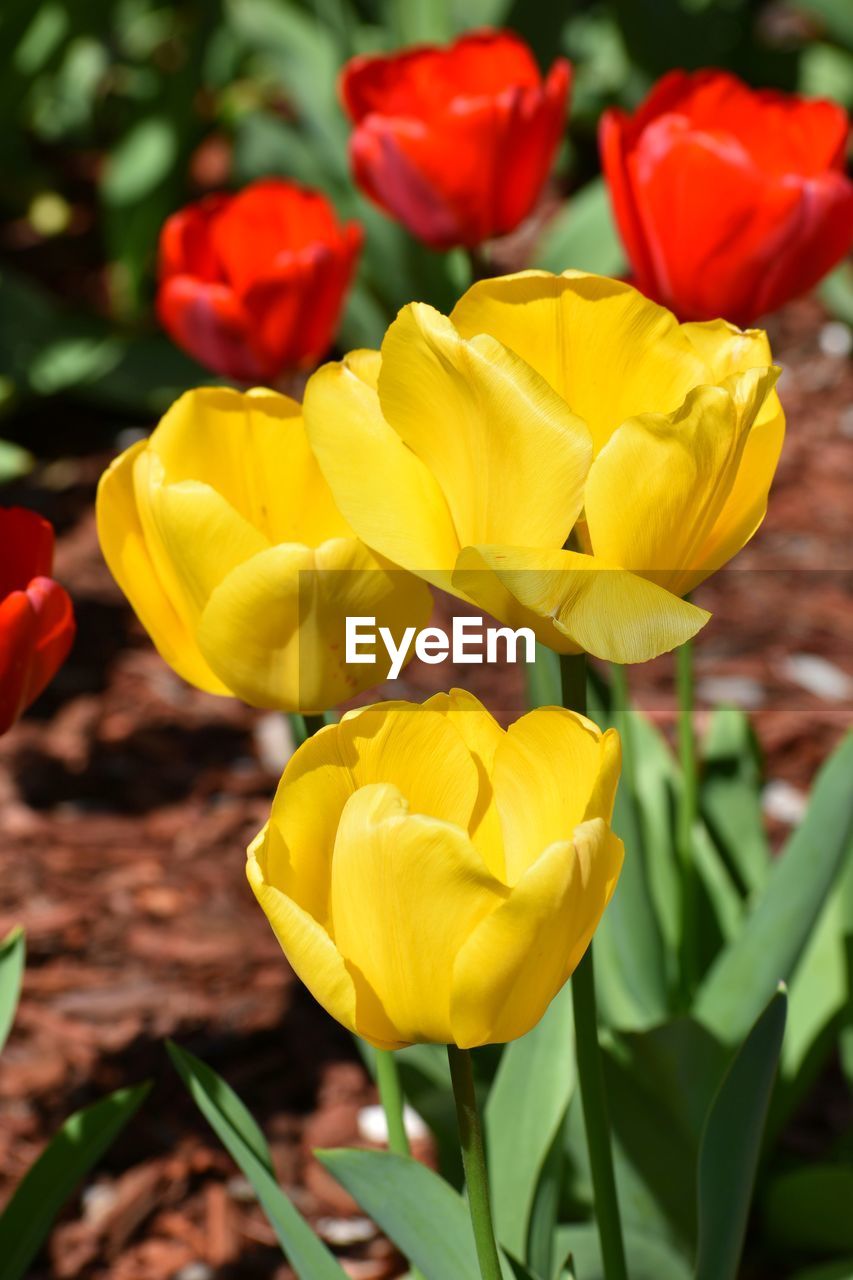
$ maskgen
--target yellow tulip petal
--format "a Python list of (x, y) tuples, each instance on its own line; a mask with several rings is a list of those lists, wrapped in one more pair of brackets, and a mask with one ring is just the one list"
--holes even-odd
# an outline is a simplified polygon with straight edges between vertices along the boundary
[(453, 578), (454, 585), (510, 626), (531, 625), (542, 641), (559, 652), (586, 651), (594, 656), (619, 663), (645, 662), (674, 648), (696, 635), (711, 615), (634, 573), (607, 565), (597, 558), (566, 550), (550, 551), (519, 547), (478, 547), (465, 548), (460, 555)]
[(543, 707), (529, 713), (510, 726), (495, 755), (493, 773), (495, 799), (503, 834), (508, 884), (515, 884), (547, 846), (569, 839), (573, 830), (587, 817), (611, 818), (621, 759), (616, 731), (608, 730), (604, 735), (590, 720), (560, 707)]
[(578, 825), (571, 839), (558, 842), (546, 849), (511, 891), (509, 897), (480, 923), (458, 954), (453, 975), (451, 1017), (454, 1041), (462, 1048), (517, 1039), (537, 1023), (580, 959), (613, 891), (621, 866), (623, 847), (600, 818)]
[(147, 440), (134, 445), (114, 461), (102, 477), (98, 489), (96, 508), (99, 541), (108, 567), (163, 658), (184, 680), (208, 692), (224, 695), (230, 691), (213, 672), (202, 655), (186, 618), (175, 606), (156, 570), (142, 527), (135, 499), (133, 475), (135, 463), (147, 446)]
[(583, 487), (591, 456), (591, 442), (585, 424), (572, 414), (566, 404), (528, 364), (487, 335), (464, 341), (449, 320), (426, 304), (414, 303), (404, 308), (385, 334), (379, 378), (379, 398), (385, 418), (435, 476), (447, 500), (460, 544), (524, 540), (536, 545), (563, 545), (583, 503)]
[(188, 615), (195, 621), (200, 618), (210, 596), (226, 575), (252, 557), (269, 548), (269, 543), (262, 533), (249, 523), (218, 493), (205, 484), (193, 480), (153, 487), (146, 495), (146, 501), (161, 545), (187, 606)]
[(680, 329), (705, 364), (707, 373), (701, 381), (705, 383), (719, 383), (732, 374), (753, 368), (768, 367), (773, 363), (767, 332), (755, 329), (742, 330), (722, 319), (709, 321), (684, 323)]
[(772, 369), (753, 369), (728, 379), (725, 385), (694, 388), (677, 411), (670, 415), (646, 415), (623, 422), (594, 462), (587, 481), (585, 515), (593, 553), (606, 561), (636, 572), (682, 596), (703, 576), (702, 550), (734, 484), (748, 432), (776, 377)]
[(697, 556), (705, 571), (703, 577), (727, 563), (751, 538), (764, 519), (770, 489), (777, 467), (785, 437), (785, 417), (774, 390), (771, 397), (779, 407), (773, 416), (761, 415), (748, 434), (734, 482), (726, 500)]
[(468, 827), (472, 841), (483, 857), (490, 872), (501, 880), (506, 881), (506, 869), (500, 820), (495, 803), (492, 777), (495, 755), (506, 734), (494, 718), (476, 697), (461, 689), (454, 689), (447, 693), (438, 693), (427, 700), (423, 705), (446, 716), (457, 729), (470, 752), (478, 770), (479, 782), (479, 796)]
[(466, 828), (478, 802), (480, 780), (471, 754), (456, 728), (440, 713), (406, 703), (387, 702), (360, 709), (335, 725), (327, 726), (303, 744), (288, 762), (274, 800), (270, 825), (277, 839), (270, 838), (268, 858), (273, 882), (324, 924), (328, 923), (329, 870), (339, 821), (346, 802), (357, 789), (380, 781), (392, 784), (405, 796), (412, 812), (433, 816)]
[(288, 397), (262, 388), (243, 393), (225, 388), (204, 388), (183, 394), (167, 412), (151, 438), (150, 447), (162, 465), (164, 484), (190, 480), (206, 484), (223, 496), (246, 521), (263, 533), (269, 543), (300, 542), (313, 546), (326, 539), (352, 533), (335, 505), (308, 444), (299, 404)]
[(304, 411), (307, 433), (323, 473), (340, 508), (355, 531), (366, 543), (394, 562), (414, 571), (439, 586), (446, 586), (459, 545), (445, 500), (437, 483), (425, 465), (405, 445), (383, 418), (375, 386), (377, 353), (356, 352), (341, 363), (324, 365), (310, 378), (305, 391)]
[(402, 1040), (446, 1043), (450, 1038), (450, 991), (455, 957), (478, 923), (502, 901), (506, 890), (492, 878), (464, 831), (452, 824), (412, 813), (399, 789), (385, 783), (362, 787), (348, 801), (341, 816), (333, 860), (331, 930), (335, 944), (349, 966), (376, 994), (379, 1003)]
[(429, 589), (413, 576), (379, 563), (361, 542), (353, 538), (331, 540), (315, 550), (294, 544), (268, 548), (233, 568), (213, 591), (201, 617), (198, 631), (199, 645), (213, 668), (241, 698), (253, 705), (289, 710), (322, 711), (387, 678), (387, 658), (379, 652), (376, 664), (346, 664), (345, 629), (347, 616), (373, 616), (399, 640), (408, 626), (424, 626), (432, 608)]
[(268, 880), (266, 873), (266, 828), (250, 846), (247, 864), (247, 875), (253, 891), (295, 973), (323, 1007), (352, 1032), (364, 1034), (365, 1013), (369, 1011), (373, 1043), (384, 1048), (401, 1047), (393, 1028), (376, 1008), (369, 995), (361, 991), (328, 933), (311, 915)]
[(690, 388), (707, 380), (704, 361), (669, 311), (653, 303), (626, 283), (574, 271), (558, 276), (538, 271), (525, 272), (475, 283), (460, 300), (450, 316), (464, 338), (483, 333), (493, 336), (531, 365), (589, 426), (596, 454), (602, 448), (614, 429), (627, 418), (645, 412), (671, 412), (681, 404)]

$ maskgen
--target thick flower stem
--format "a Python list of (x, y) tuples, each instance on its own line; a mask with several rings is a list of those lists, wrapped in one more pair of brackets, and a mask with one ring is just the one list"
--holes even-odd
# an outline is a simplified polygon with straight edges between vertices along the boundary
[(697, 883), (693, 844), (693, 835), (698, 813), (698, 784), (694, 719), (694, 674), (692, 641), (688, 641), (677, 650), (678, 740), (681, 769), (681, 785), (678, 818), (677, 844), (681, 866), (681, 882), (682, 898), (680, 950), (682, 999), (685, 1007), (689, 1007), (697, 978), (697, 940), (696, 917)]
[(400, 1155), (410, 1155), (410, 1147), (404, 1119), (404, 1098), (397, 1063), (392, 1050), (376, 1049), (376, 1074), (378, 1090), (385, 1115), (388, 1131), (388, 1147), (394, 1153)]
[(594, 1196), (596, 1220), (600, 1242), (605, 1280), (627, 1280), (627, 1271), (614, 1171), (602, 1062), (597, 1029), (597, 1017), (592, 944), (571, 978), (578, 1073)]
[(457, 1115), (460, 1140), (470, 1213), (480, 1271), (482, 1280), (501, 1280), (501, 1267), (493, 1228), (483, 1140), (475, 1093), (470, 1052), (448, 1044), (448, 1055)]
[[(628, 1280), (615, 1178), (601, 1052), (598, 1037), (598, 1022), (593, 963), (593, 948), (591, 943), (571, 979), (578, 1076), (586, 1133), (597, 1222), (605, 1280)], [(563, 689), (563, 705), (568, 709), (586, 714), (586, 670), (585, 655), (562, 655), (560, 660)]]

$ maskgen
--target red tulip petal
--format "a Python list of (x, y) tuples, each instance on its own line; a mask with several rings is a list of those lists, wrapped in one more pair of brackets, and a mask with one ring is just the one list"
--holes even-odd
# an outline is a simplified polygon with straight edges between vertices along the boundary
[(655, 276), (642, 222), (637, 207), (631, 180), (630, 157), (630, 139), (632, 135), (632, 122), (625, 112), (612, 108), (604, 113), (599, 124), (599, 147), (603, 171), (606, 179), (611, 206), (618, 230), (633, 271), (634, 282), (639, 289), (651, 294), (655, 292)]
[(363, 239), (363, 234), (358, 224), (349, 224), (344, 230), (343, 246), (338, 249), (316, 244), (281, 259), (265, 277), (254, 282), (245, 297), (245, 307), (251, 318), (253, 341), (271, 367), (276, 364), (279, 369), (309, 367), (318, 363), (331, 344), (343, 302)]
[(216, 217), (229, 201), (229, 195), (210, 195), (196, 204), (188, 206), (169, 217), (162, 228), (159, 243), (159, 279), (164, 280), (174, 275), (191, 275), (202, 281), (215, 282), (224, 280), (223, 273), (211, 240), (211, 227)]
[(809, 291), (853, 248), (853, 184), (843, 175), (834, 171), (815, 178), (807, 178), (798, 183), (799, 199), (787, 225), (778, 232), (778, 248), (759, 284), (755, 299), (755, 317), (775, 310), (786, 302)]
[(333, 209), (326, 197), (319, 192), (305, 189), (292, 182), (271, 179), (252, 184), (230, 200), (214, 221), (211, 231), (212, 240), (229, 282), (238, 294), (242, 295), (260, 278), (268, 273), (271, 265), (284, 254), (297, 253), (314, 244), (340, 245), (342, 234)]
[(38, 577), (29, 584), (26, 592), (36, 620), (36, 631), (25, 695), (25, 706), (29, 706), (40, 694), (51, 680), (68, 655), (76, 632), (76, 627), (71, 600), (64, 588), (50, 578)]
[(368, 116), (355, 130), (349, 147), (355, 176), (363, 190), (418, 238), (437, 249), (461, 245), (473, 247), (492, 237), (510, 232), (531, 211), (546, 179), (563, 130), (570, 75), (568, 63), (559, 59), (542, 87), (506, 89), (493, 98), (460, 99), (428, 125), (413, 119), (386, 119), (376, 114)]
[(276, 373), (266, 368), (251, 343), (249, 321), (245, 307), (229, 286), (200, 281), (187, 275), (177, 275), (160, 284), (157, 299), (158, 315), (164, 327), (174, 341), (200, 363), (222, 376), (245, 382), (263, 381)]
[(755, 318), (759, 283), (779, 249), (780, 231), (785, 228), (800, 199), (797, 186), (768, 182), (735, 140), (692, 132), (684, 119), (667, 115), (648, 128), (629, 161), (629, 175), (652, 264), (655, 284), (652, 294), (687, 320), (723, 317), (741, 325)]
[(486, 30), (466, 33), (449, 46), (422, 45), (389, 55), (355, 57), (347, 63), (341, 75), (340, 90), (344, 107), (354, 123), (358, 123), (372, 112), (383, 116), (426, 120), (445, 109), (457, 98), (492, 96), (510, 87), (540, 86), (541, 77), (531, 51), (521, 38), (511, 32)]
[(50, 523), (35, 512), (22, 508), (0, 508), (0, 602), (12, 591), (23, 590), (33, 577), (50, 574), (53, 559), (54, 533)]
[(43, 690), (55, 674), (67, 655), (74, 637), (75, 627), (71, 602), (63, 588), (49, 578), (37, 577), (23, 590), (13, 592), (0, 603), (0, 733), (4, 733)]

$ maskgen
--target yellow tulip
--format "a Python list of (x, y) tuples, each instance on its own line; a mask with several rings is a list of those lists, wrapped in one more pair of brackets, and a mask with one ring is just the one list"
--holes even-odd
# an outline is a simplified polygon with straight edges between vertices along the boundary
[(310, 442), (339, 507), (368, 545), (431, 582), (471, 601), (513, 626), (529, 625), (544, 643), (562, 653), (582, 650), (618, 662), (642, 662), (687, 640), (703, 626), (709, 615), (681, 598), (743, 547), (762, 520), (785, 429), (767, 338), (763, 331), (741, 331), (722, 321), (685, 324), (626, 284), (587, 274), (530, 271), (474, 284), (447, 318), (423, 303), (406, 306), (389, 329), (380, 352), (360, 351), (315, 372), (306, 389), (304, 412)]
[(183, 395), (169, 410), (151, 436), (125, 451), (102, 476), (97, 499), (98, 533), (106, 562), (164, 659), (187, 681), (209, 692), (234, 695), (253, 705), (287, 710), (321, 711), (370, 686), (383, 676), (382, 667), (344, 664), (345, 615), (372, 615), (398, 639), (406, 626), (424, 625), (432, 608), (429, 588), (367, 549), (339, 512), (309, 448), (298, 403), (267, 390), (200, 389)]
[(253, 890), (294, 970), (320, 1003), (345, 1026), (382, 1049), (416, 1042), (454, 1043), (463, 1048), (521, 1037), (535, 1024), (578, 964), (614, 890), (624, 851), (609, 826), (620, 765), (619, 735), (567, 710), (550, 706), (531, 712), (504, 731), (472, 694), (438, 694), (422, 706), (400, 702), (373, 705), (321, 730), (295, 753), (283, 774), (268, 823), (249, 849), (247, 871)]

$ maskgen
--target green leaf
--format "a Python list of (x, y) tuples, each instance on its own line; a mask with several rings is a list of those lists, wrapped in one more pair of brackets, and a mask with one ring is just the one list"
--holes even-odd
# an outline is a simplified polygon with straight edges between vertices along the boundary
[(853, 1280), (853, 1257), (843, 1260), (838, 1260), (830, 1263), (817, 1265), (795, 1273), (790, 1280)]
[(331, 1254), (305, 1221), (276, 1182), (268, 1146), (258, 1126), (236, 1094), (214, 1070), (169, 1040), (167, 1050), (174, 1066), (200, 1110), (252, 1186), (290, 1264), (301, 1280), (342, 1280), (345, 1274)]
[(736, 1280), (745, 1234), (766, 1119), (782, 1044), (788, 1000), (784, 988), (780, 988), (769, 1002), (728, 1069), (711, 1106), (701, 1142), (698, 1167), (698, 1238), (695, 1280)]
[[(664, 1242), (637, 1231), (627, 1230), (624, 1235), (631, 1280), (689, 1280), (690, 1270), (684, 1259)], [(597, 1227), (590, 1224), (578, 1224), (560, 1228), (557, 1234), (562, 1257), (570, 1247), (572, 1259), (579, 1280), (605, 1280)]]
[(69, 1117), (24, 1177), (0, 1218), (0, 1280), (16, 1280), (23, 1276), (47, 1235), (59, 1210), (85, 1174), (94, 1166), (138, 1108), (150, 1089), (150, 1083), (120, 1090)]
[(646, 875), (664, 950), (664, 962), (667, 984), (674, 990), (678, 980), (679, 948), (681, 928), (681, 904), (680, 873), (675, 841), (677, 803), (680, 786), (680, 774), (671, 750), (662, 733), (641, 713), (633, 711), (631, 716), (634, 744), (638, 812), (641, 825), (644, 849), (652, 852), (646, 860)]
[(776, 1251), (827, 1254), (853, 1253), (853, 1167), (837, 1165), (814, 1165), (797, 1169), (779, 1176), (769, 1185), (763, 1204), (764, 1227)]
[(853, 733), (838, 748), (819, 772), (805, 819), (774, 864), (765, 889), (735, 940), (722, 952), (699, 989), (694, 1008), (697, 1017), (729, 1044), (743, 1036), (779, 982), (791, 979), (811, 936), (816, 922), (841, 869), (853, 835), (853, 789), (849, 786), (853, 770)]
[(178, 137), (173, 121), (164, 116), (150, 116), (140, 120), (125, 133), (110, 155), (101, 184), (102, 195), (108, 206), (124, 208), (144, 199), (159, 186), (169, 173), (178, 156)]
[(5, 1044), (13, 1023), (20, 995), (26, 952), (25, 936), (22, 928), (15, 928), (6, 937), (0, 945), (0, 1052)]
[(625, 258), (612, 215), (606, 185), (602, 178), (595, 178), (579, 191), (571, 194), (566, 202), (547, 225), (536, 248), (532, 265), (556, 273), (572, 268), (609, 275), (618, 275), (625, 269)]
[[(35, 458), (28, 451), (13, 443), (0, 439), (0, 485), (29, 473), (35, 465)], [(0, 399), (1, 401), (4, 388), (0, 387)]]
[[(596, 933), (596, 949), (601, 959), (597, 969), (598, 1000), (602, 1019), (611, 1027), (636, 1029), (650, 1026), (665, 1019), (668, 1011), (667, 975), (662, 936), (651, 894), (649, 866), (651, 859), (645, 843), (639, 790), (630, 790), (627, 777), (623, 774), (617, 793), (612, 827), (625, 843), (625, 860), (615, 892)], [(639, 718), (632, 712), (629, 728), (634, 735), (635, 757), (640, 736), (637, 732)]]
[[(432, 1170), (410, 1158), (389, 1153), (363, 1150), (335, 1150), (315, 1152), (320, 1161), (427, 1280), (479, 1280), (480, 1275), (468, 1210), (462, 1197)], [(512, 1268), (505, 1257), (502, 1261), (504, 1280), (513, 1280)]]
[(745, 893), (753, 893), (765, 887), (770, 868), (770, 850), (764, 828), (761, 806), (761, 773), (756, 740), (747, 717), (736, 707), (720, 707), (713, 712), (704, 745), (700, 795), (700, 808), (713, 835), (729, 865), (738, 877)]
[(834, 316), (853, 326), (853, 269), (849, 262), (844, 262), (825, 278), (818, 289), (819, 295), (828, 309)]
[(574, 1035), (570, 989), (567, 984), (555, 999), (540, 1022), (527, 1035), (506, 1045), (484, 1112), (486, 1146), (496, 1231), (503, 1245), (516, 1257), (526, 1257), (530, 1217), (537, 1185), (551, 1145), (563, 1121), (575, 1086)]

